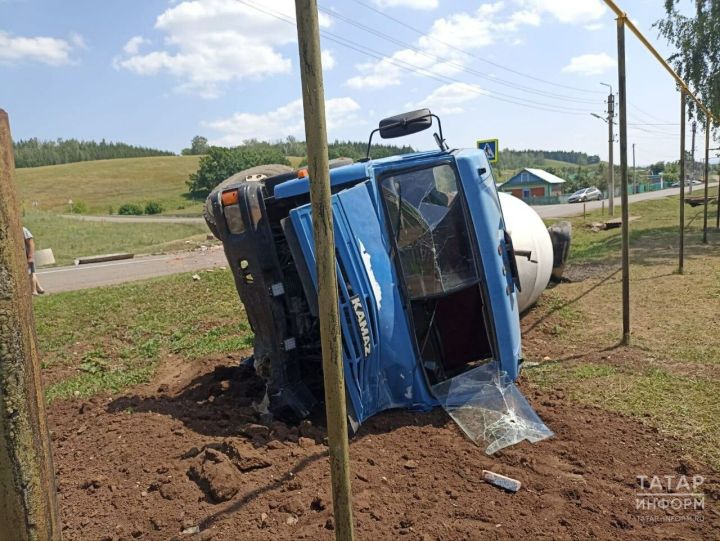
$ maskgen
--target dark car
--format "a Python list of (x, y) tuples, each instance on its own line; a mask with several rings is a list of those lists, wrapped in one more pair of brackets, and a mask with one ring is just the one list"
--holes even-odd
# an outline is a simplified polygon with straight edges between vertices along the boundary
[(603, 199), (603, 194), (598, 188), (594, 187), (589, 187), (578, 190), (568, 197), (568, 203), (584, 202), (588, 201), (599, 200)]

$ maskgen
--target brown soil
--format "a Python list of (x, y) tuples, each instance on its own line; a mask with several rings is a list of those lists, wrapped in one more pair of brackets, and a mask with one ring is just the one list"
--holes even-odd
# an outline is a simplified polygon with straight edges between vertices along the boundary
[[(465, 438), (440, 409), (427, 414), (402, 411), (386, 412), (368, 421), (351, 443), (355, 521), (358, 540), (582, 539), (716, 539), (720, 530), (720, 477), (708, 468), (680, 456), (672, 442), (637, 421), (567, 401), (561, 391), (546, 394), (525, 384), (523, 389), (536, 410), (557, 435), (553, 439), (532, 445), (524, 442), (489, 457)], [(164, 362), (153, 384), (138, 387), (125, 396), (56, 403), (49, 409), (65, 540), (187, 540), (334, 539), (325, 430), (313, 423), (263, 425), (249, 404), (263, 391), (257, 380), (232, 357), (191, 364), (175, 359)], [(636, 511), (637, 475), (674, 475), (681, 474), (705, 476), (706, 510), (698, 512), (676, 511)], [(523, 487), (513, 495), (480, 481), (483, 468), (519, 479)], [(684, 521), (695, 516), (703, 521)]]

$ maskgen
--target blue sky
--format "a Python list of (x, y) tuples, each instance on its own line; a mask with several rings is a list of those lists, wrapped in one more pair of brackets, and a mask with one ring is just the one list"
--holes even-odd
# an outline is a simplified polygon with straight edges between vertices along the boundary
[[(51, 0), (0, 0), (0, 106), (9, 112), (14, 137), (106, 139), (179, 151), (198, 133), (218, 144), (235, 145), (251, 137), (274, 140), (293, 135), (304, 140), (293, 0)], [(608, 157), (606, 125), (589, 114), (604, 112), (606, 93), (601, 81), (617, 87), (615, 20), (601, 0), (509, 0), (490, 2), (459, 0), (319, 0), (323, 38), (325, 85), (330, 138), (364, 140), (380, 118), (425, 105), (441, 116), (446, 137), (453, 148), (473, 146), (476, 139), (498, 137), (502, 147), (577, 150)], [(629, 143), (636, 143), (638, 163), (677, 159), (679, 152), (679, 95), (672, 80), (628, 32)], [(662, 15), (663, 0), (622, 0), (621, 5), (664, 55), (669, 51), (650, 25)], [(421, 149), (434, 144), (425, 133), (409, 141)], [(698, 148), (704, 139), (698, 131)]]

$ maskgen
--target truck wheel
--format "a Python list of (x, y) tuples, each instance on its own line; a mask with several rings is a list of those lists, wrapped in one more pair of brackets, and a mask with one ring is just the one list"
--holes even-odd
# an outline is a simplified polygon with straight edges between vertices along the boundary
[(278, 175), (289, 173), (295, 170), (292, 167), (279, 164), (268, 164), (249, 168), (233, 175), (214, 188), (206, 200), (203, 211), (203, 215), (208, 227), (216, 238), (219, 238), (217, 227), (213, 210), (212, 201), (216, 198), (218, 193), (230, 186), (245, 181), (260, 181)]

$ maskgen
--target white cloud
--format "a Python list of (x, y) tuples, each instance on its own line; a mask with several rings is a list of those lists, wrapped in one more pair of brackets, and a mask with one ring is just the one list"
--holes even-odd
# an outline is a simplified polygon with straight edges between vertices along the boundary
[[(155, 29), (164, 34), (164, 48), (139, 55), (138, 35), (127, 43), (126, 57), (114, 60), (115, 66), (142, 75), (168, 73), (180, 80), (176, 90), (197, 94), (209, 98), (220, 96), (227, 83), (240, 80), (260, 80), (270, 76), (290, 72), (291, 60), (276, 48), (296, 41), (296, 29), (286, 20), (295, 20), (294, 0), (267, 0), (257, 4), (259, 9), (234, 0), (186, 0), (174, 5), (159, 15), (155, 23)], [(329, 17), (321, 13), (320, 26), (329, 26)]]
[(551, 15), (560, 22), (571, 24), (580, 24), (598, 20), (606, 14), (606, 8), (601, 0), (519, 0), (519, 3), (525, 8), (540, 14), (547, 13)]
[(321, 54), (321, 58), (322, 66), (324, 71), (328, 71), (334, 68), (336, 64), (336, 60), (332, 51), (330, 50), (322, 50)]
[(407, 109), (428, 107), (433, 113), (446, 115), (462, 113), (466, 111), (465, 106), (471, 102), (489, 93), (476, 85), (464, 83), (451, 83), (437, 88), (422, 100), (415, 103), (406, 104)]
[(134, 36), (124, 45), (123, 50), (126, 54), (131, 55), (137, 55), (142, 45), (150, 43), (150, 40), (145, 38), (141, 36)]
[[(289, 135), (304, 138), (304, 121), (302, 99), (297, 99), (272, 111), (261, 113), (236, 113), (227, 118), (204, 123), (203, 126), (220, 133), (218, 137), (211, 140), (213, 145), (233, 146), (238, 145), (249, 139), (268, 140), (282, 139)], [(338, 127), (357, 124), (359, 120), (357, 113), (360, 109), (359, 104), (353, 99), (349, 97), (343, 97), (326, 100), (326, 119), (329, 133)]]
[(570, 63), (561, 69), (567, 73), (577, 73), (583, 75), (597, 75), (608, 71), (616, 66), (616, 61), (606, 53), (599, 53), (597, 54), (587, 54), (578, 56), (571, 58)]
[(26, 61), (35, 62), (56, 66), (70, 64), (73, 60), (71, 56), (74, 51), (85, 48), (85, 44), (81, 36), (73, 33), (68, 40), (49, 37), (30, 37), (14, 36), (6, 32), (0, 31), (0, 64), (14, 64)]
[(585, 29), (589, 31), (597, 31), (602, 30), (605, 26), (603, 23), (599, 22), (595, 23), (591, 23), (584, 26)]
[(399, 50), (389, 56), (377, 61), (357, 64), (359, 74), (350, 78), (347, 82), (348, 87), (360, 89), (381, 88), (400, 84), (403, 73), (410, 71), (418, 71), (422, 74), (447, 76), (455, 74), (463, 70), (472, 57), (460, 51), (472, 52), (492, 44), (501, 39), (507, 39), (510, 43), (512, 35), (524, 25), (536, 25), (540, 23), (539, 17), (533, 13), (525, 11), (516, 12), (506, 17), (501, 17), (500, 13), (504, 5), (501, 1), (489, 4), (483, 4), (473, 13), (456, 13), (436, 20), (427, 34), (418, 39), (414, 47)]
[(433, 9), (437, 8), (439, 3), (438, 0), (374, 0), (375, 4), (382, 8), (388, 8), (400, 7), (425, 10)]

